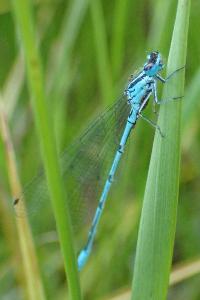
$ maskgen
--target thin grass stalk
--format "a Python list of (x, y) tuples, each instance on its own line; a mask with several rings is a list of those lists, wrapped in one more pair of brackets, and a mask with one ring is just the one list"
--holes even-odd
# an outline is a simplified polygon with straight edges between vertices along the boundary
[(64, 261), (64, 265), (68, 281), (68, 283), (70, 298), (74, 300), (79, 300), (81, 296), (79, 284), (77, 266), (72, 237), (72, 232), (69, 212), (66, 208), (65, 194), (59, 167), (58, 159), (53, 132), (53, 128), (47, 104), (44, 88), (43, 74), (42, 73), (40, 58), (36, 44), (35, 33), (32, 17), (30, 1), (26, 0), (22, 0), (16, 1), (12, 1), (16, 24), (18, 26), (26, 59), (29, 86), (35, 117), (36, 124), (38, 132), (40, 144), (43, 156), (45, 170), (54, 213), (62, 252)]
[(113, 29), (112, 46), (111, 44), (112, 56), (111, 54), (113, 73), (115, 78), (118, 79), (122, 66), (123, 62), (123, 56), (125, 44), (125, 34), (126, 30), (125, 30), (127, 18), (127, 15), (129, 0), (118, 0), (115, 5), (114, 14)]
[[(36, 300), (34, 299), (42, 300), (46, 299), (42, 282), (39, 270), (37, 258), (34, 243), (28, 221), (25, 215), (23, 218), (18, 217), (20, 209), (24, 209), (22, 201), (17, 205), (15, 206), (16, 210), (16, 217), (15, 219), (17, 227), (19, 246), (17, 245), (15, 246), (16, 252), (19, 247), (21, 254), (21, 258), (18, 262), (18, 267), (20, 270), (21, 259), (22, 261), (23, 272), (24, 276), (22, 281), (25, 282), (27, 299)], [(0, 110), (0, 131), (5, 149), (6, 160), (9, 182), (12, 194), (12, 199), (15, 199), (17, 195), (21, 194), (22, 192), (17, 171), (15, 155), (5, 115), (3, 111), (3, 106), (1, 103)], [(17, 244), (16, 241), (15, 239), (15, 244)]]
[[(16, 58), (13, 64), (9, 74), (2, 90), (2, 97), (5, 101), (4, 105), (8, 120), (12, 117), (13, 111), (15, 110), (18, 99), (23, 85), (24, 79), (24, 61), (22, 53), (22, 51), (19, 51), (19, 53)], [(7, 102), (6, 99), (10, 99)]]
[[(3, 85), (2, 91), (3, 99), (8, 99), (10, 100), (4, 103), (6, 113), (9, 120), (11, 119), (12, 115), (16, 108), (19, 97), (23, 87), (24, 81), (25, 72), (24, 71), (25, 68), (24, 63), (24, 59), (22, 51), (20, 49), (18, 54), (15, 59), (7, 77), (4, 86)], [(37, 18), (38, 22), (37, 26), (39, 33), (39, 44), (42, 41), (49, 28), (50, 23), (52, 22), (53, 16), (53, 11), (47, 11), (45, 21), (42, 14), (43, 10), (39, 9), (37, 13)]]
[[(5, 101), (4, 105), (7, 117), (10, 120), (14, 111), (15, 111), (20, 94), (21, 93), (24, 81), (25, 72), (24, 71), (25, 68), (24, 63), (24, 59), (22, 51), (20, 49), (6, 79), (4, 86), (3, 85), (2, 91), (3, 99), (9, 99), (9, 101)], [(40, 29), (39, 34), (39, 42), (40, 44), (42, 40), (49, 27), (50, 21), (51, 23), (53, 18), (53, 14), (54, 13), (50, 12), (44, 21), (41, 16), (38, 17), (38, 29)], [(39, 14), (41, 13), (41, 9), (40, 8)]]
[(75, 72), (76, 66), (72, 65), (73, 50), (79, 33), (85, 17), (85, 15), (87, 12), (89, 0), (77, 0), (71, 2), (64, 15), (62, 24), (59, 35), (53, 45), (50, 57), (49, 58), (47, 74), (47, 80), (48, 98), (51, 103), (52, 110), (54, 113), (54, 119), (56, 138), (57, 144), (59, 148), (62, 148), (63, 138), (65, 136), (66, 128), (66, 97), (73, 81)]
[[(132, 299), (137, 300), (149, 299), (162, 300), (166, 299), (173, 251), (176, 223), (179, 184), (180, 162), (180, 152), (181, 128), (180, 124), (181, 116), (181, 101), (173, 101), (161, 106), (158, 123), (165, 136), (163, 139), (156, 131), (153, 147), (146, 187), (143, 205), (138, 238), (132, 290)], [(179, 0), (174, 28), (168, 61), (167, 74), (185, 65), (187, 45), (187, 37), (189, 22), (190, 0)], [(182, 70), (174, 76), (166, 86), (164, 90), (163, 99), (174, 96), (180, 96), (184, 94), (184, 71)]]
[(70, 79), (71, 71), (70, 66), (73, 48), (78, 35), (88, 7), (89, 0), (76, 0), (71, 2), (69, 9), (67, 9), (63, 19), (62, 27), (56, 44), (57, 44), (56, 51), (56, 56), (53, 50), (53, 57), (48, 60), (54, 60), (56, 63), (55, 69), (52, 73), (52, 65), (49, 63), (48, 78), (47, 77), (49, 96), (54, 102), (55, 105), (57, 100), (63, 99), (64, 96), (68, 87), (67, 83)]
[[(0, 285), (2, 280), (6, 273), (13, 272), (14, 270), (14, 279), (17, 286), (21, 288), (21, 294), (24, 298), (29, 299), (28, 294), (29, 294), (28, 287), (26, 283), (26, 272), (23, 266), (22, 258), (17, 229), (16, 223), (13, 217), (13, 211), (11, 208), (11, 203), (9, 203), (7, 195), (4, 190), (1, 184), (0, 187), (0, 216), (1, 214), (0, 224), (2, 233), (2, 237), (4, 242), (8, 248), (9, 256), (10, 259), (1, 264)], [(0, 175), (2, 176), (3, 170)]]
[(103, 99), (104, 105), (108, 105), (111, 104), (114, 98), (113, 85), (112, 80), (111, 67), (109, 62), (108, 47), (106, 34), (105, 21), (103, 14), (103, 11), (102, 4), (99, 0), (95, 0), (90, 2), (92, 21), (94, 32), (94, 39), (96, 51), (97, 66), (100, 85), (102, 97)]

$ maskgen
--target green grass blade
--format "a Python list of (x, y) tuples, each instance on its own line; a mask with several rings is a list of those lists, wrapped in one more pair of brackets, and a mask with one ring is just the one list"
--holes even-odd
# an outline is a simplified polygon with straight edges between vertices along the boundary
[[(136, 255), (136, 259), (133, 282), (132, 293), (132, 299), (137, 300), (150, 299), (159, 300), (166, 299), (173, 249), (176, 223), (176, 217), (178, 196), (179, 184), (180, 158), (180, 139), (181, 101), (172, 102), (161, 106), (158, 123), (166, 137), (162, 139), (158, 132), (156, 132), (148, 175), (141, 218), (139, 232)], [(190, 2), (189, 0), (179, 0), (168, 62), (167, 73), (168, 74), (180, 67), (185, 65), (187, 45), (187, 35), (188, 31)], [(177, 75), (172, 78), (165, 88), (164, 92), (163, 99), (167, 98), (171, 95), (179, 96), (183, 95), (184, 85), (184, 71), (180, 71)]]
[[(85, 15), (87, 12), (89, 0), (77, 0), (71, 2), (64, 15), (59, 35), (56, 40), (56, 48), (55, 45), (51, 48), (53, 49), (52, 54), (49, 59), (49, 64), (47, 73), (48, 91), (48, 96), (50, 100), (52, 109), (54, 113), (54, 117), (55, 131), (58, 148), (62, 148), (63, 138), (65, 136), (66, 126), (66, 96), (69, 89), (74, 76), (74, 72), (72, 64), (73, 50), (82, 25), (85, 19)], [(52, 66), (56, 65), (54, 70), (52, 73)]]
[(105, 22), (103, 14), (102, 4), (99, 0), (95, 0), (90, 2), (91, 10), (92, 20), (94, 31), (94, 38), (96, 50), (96, 54), (98, 70), (99, 79), (103, 100), (105, 105), (112, 103), (114, 97), (113, 96), (113, 91), (111, 71), (108, 54), (108, 48), (106, 36)]
[[(12, 248), (13, 256), (18, 256), (18, 250), (20, 253), (20, 258), (16, 259), (18, 270), (22, 267), (23, 272), (18, 272), (18, 277), (19, 275), (21, 285), (25, 288), (26, 294), (27, 299), (33, 300), (36, 299), (41, 300), (45, 300), (46, 298), (39, 268), (35, 247), (33, 237), (32, 239), (31, 229), (28, 220), (25, 215), (24, 218), (15, 217), (15, 226), (17, 230), (17, 235), (18, 239), (16, 241), (16, 232), (14, 226), (10, 226), (9, 221), (6, 225), (10, 230), (8, 231), (6, 230), (7, 239), (10, 239), (10, 241), (14, 247)], [(2, 102), (2, 97), (0, 97), (0, 136), (2, 136), (2, 140), (4, 145), (6, 166), (8, 175), (10, 188), (12, 196), (11, 199), (15, 199), (17, 194), (18, 195), (22, 193), (18, 174), (17, 170), (15, 153), (9, 130), (7, 119), (4, 108)], [(13, 218), (13, 215), (8, 208), (8, 212), (1, 216), (7, 221)], [(23, 208), (24, 203), (20, 202), (16, 207), (16, 217), (21, 208)]]
[(36, 44), (34, 28), (32, 20), (30, 1), (26, 0), (20, 0), (18, 1), (12, 0), (13, 9), (16, 19), (16, 23), (19, 29), (25, 54), (28, 74), (28, 78), (37, 127), (43, 156), (45, 169), (54, 212), (63, 256), (64, 258), (64, 264), (68, 280), (69, 292), (72, 300), (80, 299), (80, 292), (76, 262), (72, 238), (72, 234), (69, 215), (66, 211), (65, 195), (59, 168), (52, 123), (48, 111), (47, 102), (45, 97), (43, 77), (38, 50)]
[(125, 29), (126, 25), (129, 0), (118, 0), (115, 5), (114, 14), (114, 18), (113, 25), (114, 29), (113, 31), (112, 46), (111, 51), (112, 49), (112, 64), (114, 77), (118, 79), (122, 66), (123, 62), (123, 58), (125, 45), (125, 33), (126, 33)]
[(87, 10), (89, 0), (77, 0), (71, 2), (69, 9), (67, 9), (64, 17), (62, 26), (60, 34), (57, 42), (59, 46), (57, 57), (57, 61), (55, 70), (53, 73), (49, 72), (48, 77), (50, 88), (49, 94), (52, 99), (52, 93), (55, 106), (56, 105), (56, 101), (61, 99), (64, 97), (66, 90), (66, 82), (69, 80), (68, 75), (70, 78), (70, 65), (72, 53), (73, 48), (78, 35), (80, 31), (81, 26)]

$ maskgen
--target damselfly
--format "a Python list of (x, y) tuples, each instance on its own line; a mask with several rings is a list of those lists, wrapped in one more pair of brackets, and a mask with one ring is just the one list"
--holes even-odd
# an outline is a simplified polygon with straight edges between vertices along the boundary
[[(144, 117), (142, 113), (148, 102), (151, 95), (153, 95), (153, 100), (157, 105), (162, 102), (158, 100), (157, 93), (157, 81), (164, 83), (181, 68), (173, 72), (165, 79), (161, 77), (159, 73), (164, 66), (159, 52), (155, 51), (147, 55), (147, 60), (142, 69), (134, 76), (132, 76), (123, 96), (96, 119), (81, 137), (81, 138), (65, 151), (60, 160), (60, 164), (62, 172), (62, 177), (66, 187), (67, 197), (73, 224), (78, 225), (77, 216), (80, 210), (88, 211), (89, 204), (86, 203), (91, 200), (94, 202), (99, 199), (95, 214), (92, 220), (92, 224), (88, 234), (88, 238), (85, 246), (80, 252), (78, 256), (78, 267), (80, 271), (89, 258), (92, 248), (97, 229), (105, 204), (110, 189), (120, 160), (131, 131), (134, 127), (139, 117), (143, 118), (152, 124), (163, 135), (159, 127), (151, 121)], [(45, 202), (49, 198), (47, 186), (44, 174), (42, 174), (38, 177), (34, 178), (32, 182), (28, 185), (22, 197), (24, 197), (33, 202), (37, 201), (40, 203)], [(14, 204), (18, 205), (18, 201), (15, 200)]]

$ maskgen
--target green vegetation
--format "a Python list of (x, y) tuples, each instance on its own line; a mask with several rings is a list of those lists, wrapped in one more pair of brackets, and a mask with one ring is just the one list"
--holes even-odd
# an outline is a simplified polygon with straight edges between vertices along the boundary
[[(188, 6), (180, 6), (179, 15), (176, 19), (178, 1), (146, 0), (139, 1), (123, 0), (108, 1), (100, 0), (76, 0), (72, 1), (56, 0), (16, 0), (0, 3), (0, 49), (1, 57), (0, 82), (1, 87), (0, 102), (0, 200), (1, 223), (0, 248), (0, 299), (70, 299), (81, 299), (75, 263), (75, 256), (86, 238), (88, 223), (72, 233), (70, 215), (65, 203), (64, 188), (70, 182), (62, 184), (59, 172), (57, 152), (61, 153), (106, 106), (113, 103), (126, 86), (128, 77), (143, 64), (149, 51), (160, 50), (167, 67), (163, 72), (163, 77), (184, 64), (186, 55), (186, 68), (174, 77), (164, 90), (163, 97), (186, 95), (183, 99), (161, 105), (158, 121), (167, 138), (163, 139), (156, 133), (154, 142), (154, 129), (140, 119), (131, 137), (130, 142), (108, 201), (99, 229), (91, 258), (80, 276), (81, 293), (84, 300), (109, 299), (115, 294), (117, 299), (130, 299), (131, 282), (134, 277), (132, 299), (158, 300), (166, 298), (180, 300), (198, 300), (200, 296), (199, 280), (200, 276), (199, 260), (200, 246), (199, 232), (200, 224), (199, 184), (200, 176), (198, 102), (199, 90), (200, 43), (198, 29), (200, 25), (199, 13), (200, 3), (194, 1), (191, 6), (188, 39), (187, 44), (187, 30), (189, 14), (189, 1), (183, 0), (179, 2)], [(52, 200), (40, 204), (40, 199), (25, 199), (29, 213), (13, 212), (12, 201), (20, 195), (19, 177), (23, 188), (37, 173), (40, 166), (44, 166)], [(169, 280), (175, 285), (167, 287), (173, 250), (172, 269), (179, 264), (181, 276)], [(150, 104), (144, 113), (152, 120), (157, 118)], [(84, 207), (79, 207), (75, 215), (78, 224)], [(5, 138), (5, 125), (10, 132), (11, 139)], [(140, 227), (138, 248), (136, 253), (139, 223)], [(12, 143), (16, 154), (10, 152)], [(173, 242), (177, 221), (174, 250)], [(18, 174), (14, 171), (17, 164)], [(3, 116), (3, 110), (6, 115), (6, 121)], [(190, 271), (183, 267), (190, 266)], [(184, 73), (186, 77), (184, 90)], [(123, 293), (128, 288), (129, 293)]]
[[(161, 106), (159, 117), (158, 124), (164, 133), (164, 139), (157, 131), (154, 142), (145, 193), (141, 217), (137, 246), (136, 261), (134, 270), (132, 299), (166, 299), (167, 290), (173, 250), (176, 222), (178, 194), (179, 190), (180, 154), (180, 139), (181, 101), (174, 101), (175, 103), (166, 103)], [(175, 70), (186, 64), (187, 37), (189, 21), (190, 1), (180, 0), (178, 5), (176, 18), (169, 55), (167, 69), (167, 76)], [(172, 95), (183, 95), (184, 91), (184, 70), (180, 70), (178, 75), (172, 77), (169, 84), (165, 87), (162, 99), (167, 99)]]

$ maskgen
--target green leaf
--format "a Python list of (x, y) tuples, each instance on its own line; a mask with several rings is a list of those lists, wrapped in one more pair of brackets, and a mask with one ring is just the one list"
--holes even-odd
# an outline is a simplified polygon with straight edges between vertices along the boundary
[(48, 109), (44, 87), (43, 74), (35, 36), (35, 29), (33, 24), (31, 6), (29, 0), (12, 0), (13, 9), (16, 19), (16, 24), (19, 28), (22, 44), (26, 59), (29, 88), (35, 116), (35, 120), (38, 131), (39, 140), (41, 147), (48, 185), (49, 190), (52, 202), (53, 209), (55, 216), (59, 239), (63, 256), (65, 269), (67, 275), (70, 298), (74, 300), (78, 300), (81, 298), (76, 261), (73, 244), (70, 218), (69, 214), (66, 210), (65, 194), (62, 182), (59, 166), (53, 127)]
[[(158, 123), (165, 136), (163, 139), (156, 131), (153, 147), (146, 187), (139, 230), (132, 290), (132, 299), (137, 300), (146, 300), (150, 299), (159, 300), (166, 299), (173, 250), (176, 222), (177, 209), (179, 185), (180, 159), (180, 142), (181, 138), (180, 134), (181, 108), (181, 100), (179, 101), (171, 101), (161, 106)], [(187, 45), (187, 37), (189, 21), (190, 0), (179, 0), (169, 56), (168, 60), (167, 71), (168, 75), (175, 70), (185, 65)], [(184, 93), (184, 70), (177, 72), (166, 85), (162, 99), (165, 99), (174, 96), (182, 96)]]

